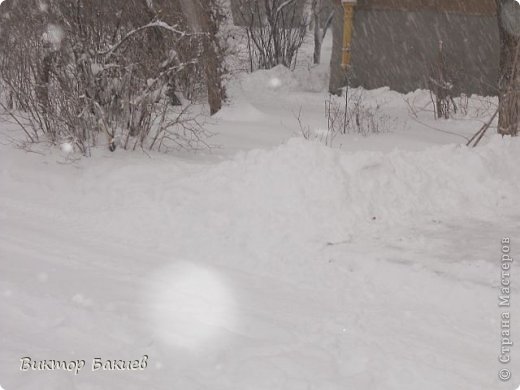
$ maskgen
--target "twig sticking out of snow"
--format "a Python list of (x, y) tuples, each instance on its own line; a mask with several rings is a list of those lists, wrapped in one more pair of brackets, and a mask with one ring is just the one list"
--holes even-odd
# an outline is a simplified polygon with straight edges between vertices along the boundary
[(485, 123), (478, 132), (473, 135), (471, 139), (467, 142), (466, 146), (470, 146), (474, 139), (475, 141), (472, 146), (475, 147), (477, 146), (494, 120), (497, 115), (499, 110), (497, 109), (488, 122)]

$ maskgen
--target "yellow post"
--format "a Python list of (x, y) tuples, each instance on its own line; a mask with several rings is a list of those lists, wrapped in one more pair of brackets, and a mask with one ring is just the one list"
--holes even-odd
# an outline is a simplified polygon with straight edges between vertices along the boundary
[(343, 40), (343, 45), (342, 66), (345, 70), (350, 64), (350, 58), (351, 60), (350, 50), (352, 39), (353, 23), (354, 11), (354, 7), (357, 3), (357, 0), (341, 0), (344, 8), (344, 17)]

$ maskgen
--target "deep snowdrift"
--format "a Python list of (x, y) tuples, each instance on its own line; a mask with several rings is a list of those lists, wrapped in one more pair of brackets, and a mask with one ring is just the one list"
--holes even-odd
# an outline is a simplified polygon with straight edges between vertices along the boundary
[[(127, 244), (144, 243), (151, 248), (186, 248), (184, 255), (207, 260), (229, 255), (222, 252), (223, 244), (232, 253), (237, 245), (263, 259), (259, 264), (255, 259), (255, 267), (268, 268), (282, 252), (292, 259), (301, 259), (310, 248), (348, 239), (353, 235), (362, 235), (365, 230), (382, 230), (397, 226), (415, 225), (458, 218), (495, 219), (520, 212), (516, 196), (520, 189), (520, 143), (496, 136), (487, 145), (474, 149), (453, 145), (432, 147), (420, 152), (396, 151), (389, 153), (368, 152), (346, 153), (300, 139), (292, 139), (286, 144), (270, 150), (252, 150), (213, 167), (191, 165), (162, 157), (154, 161), (121, 158), (95, 161), (82, 161), (76, 166), (59, 166), (50, 173), (45, 165), (33, 172), (13, 173), (17, 168), (15, 159), (3, 161), (3, 193), (19, 189), (21, 198), (11, 201), (17, 203), (23, 199), (25, 207), (38, 208), (42, 201), (46, 203), (44, 210), (52, 206), (53, 218), (76, 218), (76, 225), (89, 229), (94, 225), (98, 233)], [(196, 243), (202, 236), (205, 244), (201, 246)], [(35, 190), (26, 191), (29, 183)], [(193, 254), (193, 247), (202, 253)]]

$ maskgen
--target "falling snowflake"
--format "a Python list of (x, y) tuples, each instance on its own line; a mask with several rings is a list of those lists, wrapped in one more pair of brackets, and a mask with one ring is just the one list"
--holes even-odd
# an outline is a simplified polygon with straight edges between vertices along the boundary
[(57, 50), (60, 48), (62, 40), (64, 35), (63, 30), (60, 26), (53, 24), (49, 24), (46, 31), (43, 35), (42, 37), (44, 41), (48, 43), (52, 46), (53, 50)]

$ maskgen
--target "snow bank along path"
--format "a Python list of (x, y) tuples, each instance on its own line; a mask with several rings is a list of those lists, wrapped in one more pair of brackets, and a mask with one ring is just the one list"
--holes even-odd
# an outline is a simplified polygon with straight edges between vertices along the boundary
[[(8, 389), (180, 388), (245, 389), (489, 389), (496, 384), (496, 358), (499, 327), (495, 300), (498, 271), (494, 258), (502, 234), (519, 237), (520, 143), (495, 136), (488, 144), (473, 150), (457, 146), (433, 147), (421, 152), (359, 153), (347, 154), (296, 138), (275, 149), (250, 151), (215, 166), (189, 164), (160, 155), (150, 160), (126, 153), (64, 165), (55, 163), (53, 156), (28, 155), (2, 147), (0, 174), (0, 256), (3, 264), (0, 279), (3, 351), (0, 355), (0, 382)], [(93, 358), (139, 359), (145, 353), (150, 356), (150, 368), (142, 373), (85, 373), (74, 377), (65, 373), (19, 373), (19, 357), (30, 355), (42, 359)], [(154, 301), (163, 291), (173, 294), (171, 300)], [(520, 376), (520, 358), (514, 363)]]

